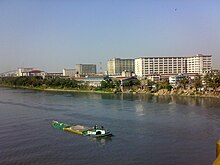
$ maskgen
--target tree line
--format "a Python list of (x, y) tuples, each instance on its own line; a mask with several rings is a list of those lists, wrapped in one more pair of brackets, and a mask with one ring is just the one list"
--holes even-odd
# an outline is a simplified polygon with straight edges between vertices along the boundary
[(43, 87), (47, 88), (48, 87), (65, 88), (75, 88), (79, 86), (79, 82), (78, 82), (75, 80), (66, 79), (60, 78), (59, 77), (53, 78), (49, 77), (44, 79), (42, 77), (38, 76), (31, 76), (29, 77), (23, 76), (21, 77), (4, 77), (0, 79), (0, 84), (8, 86), (21, 87)]
[[(56, 78), (51, 77), (47, 77), (43, 79), (41, 76), (32, 76), (26, 77), (28, 76), (24, 76), (20, 77), (4, 77), (0, 78), (0, 84), (5, 86), (20, 87), (40, 88), (53, 88), (64, 89), (68, 89), (97, 90), (101, 90), (112, 91), (116, 89), (118, 92), (120, 89), (121, 82), (119, 80), (115, 80), (109, 79), (101, 82), (100, 86), (97, 87), (89, 86), (88, 83), (82, 81), (78, 81), (74, 79), (68, 79), (60, 77), (54, 77)], [(129, 87), (139, 84), (139, 80), (135, 80), (137, 81), (128, 81), (124, 83), (124, 86)]]
[(118, 91), (120, 92), (120, 90), (122, 86), (126, 89), (133, 89), (131, 88), (139, 89), (143, 89), (143, 85), (144, 86), (150, 90), (148, 91), (155, 92), (161, 89), (166, 89), (169, 91), (173, 89), (174, 87), (178, 89), (179, 88), (183, 89), (190, 88), (194, 88), (197, 90), (204, 87), (207, 88), (212, 88), (214, 92), (216, 89), (220, 87), (220, 73), (209, 73), (204, 76), (205, 77), (197, 76), (193, 79), (188, 78), (188, 77), (183, 78), (177, 82), (175, 86), (169, 84), (168, 80), (162, 80), (158, 82), (154, 82), (150, 80), (144, 79), (146, 80), (129, 80), (122, 83), (120, 80), (113, 79), (109, 79), (101, 82), (100, 86), (96, 87), (92, 87), (87, 84), (87, 83), (82, 81), (78, 81), (74, 79), (68, 79), (60, 77), (47, 77), (43, 79), (43, 78), (39, 76), (35, 76), (25, 77), (27, 76), (19, 77), (1, 77), (0, 80), (0, 84), (6, 86), (20, 87), (41, 88), (48, 88), (71, 89), (80, 89), (95, 90)]

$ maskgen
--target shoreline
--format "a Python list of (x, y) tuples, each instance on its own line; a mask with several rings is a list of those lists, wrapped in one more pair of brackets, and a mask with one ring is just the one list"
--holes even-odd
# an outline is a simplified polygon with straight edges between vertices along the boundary
[(215, 98), (219, 99), (220, 97), (220, 91), (218, 95), (217, 95), (212, 92), (207, 92), (203, 94), (202, 93), (192, 94), (192, 90), (190, 94), (189, 91), (189, 90), (186, 92), (181, 91), (181, 93), (178, 93), (178, 91), (172, 92), (174, 91), (168, 91), (163, 89), (158, 91), (154, 93), (149, 92), (145, 91), (136, 91), (132, 92), (127, 90), (127, 91), (122, 92), (118, 92), (116, 93), (112, 91), (113, 92), (105, 91), (99, 91), (91, 90), (69, 89), (50, 88), (38, 88), (34, 87), (16, 86), (10, 86), (0, 85), (0, 87), (6, 88), (23, 89), (34, 90), (38, 91), (55, 92), (59, 92), (76, 93), (91, 93), (108, 94), (129, 94), (138, 95), (136, 94), (144, 95), (161, 96), (168, 96), (185, 97), (192, 97), (209, 98)]
[(71, 89), (67, 89), (51, 88), (38, 88), (34, 87), (18, 86), (14, 86), (0, 85), (0, 87), (5, 88), (21, 89), (25, 89), (32, 90), (41, 91), (56, 92), (66, 92), (71, 93), (71, 92), (75, 93), (73, 92), (77, 93), (75, 92), (84, 93), (105, 93), (114, 94), (114, 92), (101, 91), (89, 90), (85, 90)]

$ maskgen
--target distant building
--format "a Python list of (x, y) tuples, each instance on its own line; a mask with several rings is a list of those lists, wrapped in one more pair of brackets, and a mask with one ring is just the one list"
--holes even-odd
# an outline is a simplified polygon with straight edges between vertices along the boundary
[(108, 68), (108, 74), (111, 75), (121, 75), (124, 70), (125, 72), (125, 70), (130, 72), (134, 72), (135, 67), (134, 66), (134, 59), (124, 59), (118, 58), (115, 58), (108, 60), (108, 64), (107, 62)]
[(212, 69), (211, 72), (214, 73), (220, 73), (220, 70), (218, 69)]
[(139, 77), (147, 77), (148, 75), (159, 74), (171, 74), (186, 73), (186, 58), (184, 57), (141, 57), (135, 59), (135, 74)]
[(17, 74), (18, 77), (23, 76), (29, 76), (29, 72), (33, 70), (33, 68), (18, 68), (18, 76)]
[(210, 55), (206, 55), (198, 54), (198, 55), (190, 57), (187, 57), (187, 73), (194, 73), (203, 74), (211, 72), (212, 66), (212, 56)]
[(63, 75), (63, 73), (59, 72), (49, 72), (51, 73), (46, 73), (46, 76), (49, 77), (55, 78), (56, 77), (62, 77)]
[(63, 76), (71, 77), (75, 77), (76, 71), (76, 69), (63, 69)]
[(189, 77), (187, 75), (181, 74), (180, 75), (172, 76), (169, 77), (169, 83), (172, 85), (174, 85), (179, 81), (183, 79)]
[(17, 77), (18, 75), (18, 70), (14, 70), (12, 71), (8, 71), (0, 74), (0, 77)]
[(46, 73), (44, 71), (38, 70), (35, 69), (35, 70), (32, 68), (18, 68), (17, 76), (19, 77), (24, 76), (39, 76), (45, 78)]
[(135, 74), (139, 77), (147, 77), (148, 75), (157, 74), (170, 76), (169, 75), (183, 74), (187, 73), (188, 74), (201, 74), (210, 72), (212, 67), (212, 60), (211, 55), (205, 55), (199, 54), (194, 56), (188, 57), (144, 57), (136, 58), (135, 61)]
[(131, 82), (132, 81), (133, 82), (138, 81), (137, 77), (133, 76), (129, 77), (117, 76), (118, 77), (114, 77), (113, 79), (121, 81), (120, 82), (121, 87), (122, 86), (126, 83), (130, 81)]
[(96, 74), (96, 65), (94, 64), (76, 64), (75, 67), (76, 70), (76, 74), (88, 75), (92, 75)]
[(45, 78), (46, 73), (44, 71), (38, 70), (31, 70), (28, 74), (28, 76), (39, 76)]
[(102, 86), (101, 85), (101, 82), (104, 81), (111, 79), (107, 76), (87, 76), (83, 78), (76, 78), (74, 79), (80, 82), (85, 85), (85, 84), (89, 86), (98, 87)]
[(124, 77), (128, 77), (135, 76), (134, 72), (128, 71), (125, 70), (124, 72), (123, 70), (121, 76)]
[(147, 79), (152, 81), (157, 82), (161, 80), (161, 76), (159, 75), (149, 75), (147, 78)]

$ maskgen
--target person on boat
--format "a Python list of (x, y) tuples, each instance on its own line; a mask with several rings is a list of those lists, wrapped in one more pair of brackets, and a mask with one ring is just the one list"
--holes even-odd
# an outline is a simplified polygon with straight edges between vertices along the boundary
[(96, 126), (95, 124), (94, 129), (97, 129), (97, 125)]

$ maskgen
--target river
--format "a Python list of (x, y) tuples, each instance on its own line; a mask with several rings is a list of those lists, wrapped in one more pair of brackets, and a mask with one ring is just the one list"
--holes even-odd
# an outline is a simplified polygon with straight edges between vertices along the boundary
[[(211, 165), (215, 158), (215, 143), (220, 137), (220, 99), (212, 98), (180, 97), (154, 97), (141, 94), (134, 95), (126, 94), (106, 94), (46, 92), (20, 89), (0, 88), (0, 164), (5, 165), (40, 165), (45, 164), (50, 165), (91, 165), (110, 165), (114, 164), (127, 165), (141, 164), (152, 165)], [(63, 121), (67, 123), (80, 124), (88, 126), (101, 125), (111, 130), (114, 136), (109, 138), (96, 139), (58, 130), (51, 127), (51, 120)]]

